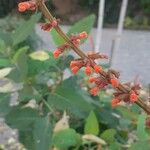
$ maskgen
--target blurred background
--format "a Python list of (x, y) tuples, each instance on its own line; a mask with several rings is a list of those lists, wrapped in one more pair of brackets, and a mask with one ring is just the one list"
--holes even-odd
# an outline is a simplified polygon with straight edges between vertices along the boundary
[[(47, 0), (46, 3), (48, 7), (52, 12), (55, 17), (61, 20), (60, 23), (63, 29), (66, 33), (72, 25), (86, 17), (94, 13), (96, 19), (95, 19), (93, 28), (90, 34), (89, 38), (81, 47), (85, 52), (89, 50), (105, 53), (111, 58), (111, 62), (108, 62), (110, 66), (120, 71), (122, 81), (132, 81), (138, 78), (145, 86), (147, 88), (150, 82), (150, 77), (149, 79), (150, 71), (150, 0), (104, 0)], [(29, 20), (33, 12), (26, 12), (22, 14), (18, 13), (17, 8), (17, 4), (24, 0), (0, 0), (0, 49), (3, 44), (1, 41), (1, 39), (5, 41), (9, 46), (10, 38), (9, 33), (13, 33), (21, 23), (23, 24), (24, 22)], [(14, 46), (15, 51), (17, 48), (25, 45), (29, 45), (33, 49), (44, 49), (53, 51), (56, 47), (56, 46), (51, 35), (41, 30), (39, 22), (44, 22), (44, 18), (39, 17), (32, 20), (35, 24), (34, 31), (30, 32), (28, 36), (24, 39), (24, 43), (19, 42)], [(16, 138), (17, 136), (16, 132), (11, 130), (4, 125), (2, 120), (0, 127), (0, 143), (7, 143), (12, 145), (14, 139), (9, 139), (10, 136)], [(22, 31), (26, 32), (26, 27), (24, 27)], [(8, 51), (10, 50), (8, 47)]]

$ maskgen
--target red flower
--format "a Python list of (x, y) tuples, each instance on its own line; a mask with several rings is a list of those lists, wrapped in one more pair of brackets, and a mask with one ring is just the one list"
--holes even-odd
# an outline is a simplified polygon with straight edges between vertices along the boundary
[(94, 65), (94, 69), (96, 73), (100, 73), (104, 70), (103, 69), (101, 66), (95, 65)]
[(131, 102), (136, 102), (138, 99), (138, 95), (133, 91), (131, 91), (130, 98), (129, 98)]
[(72, 67), (71, 70), (73, 73), (73, 74), (77, 74), (80, 69), (79, 67), (75, 66), (76, 67)]
[(120, 100), (115, 98), (114, 100), (113, 98), (111, 103), (113, 107), (117, 106), (118, 104), (119, 102), (120, 104)]
[(85, 69), (85, 73), (88, 77), (89, 76), (92, 74), (92, 70), (90, 66), (87, 66)]
[(90, 83), (94, 83), (96, 80), (96, 78), (95, 77), (91, 77), (89, 80)]
[(27, 2), (22, 2), (18, 4), (18, 11), (21, 12), (25, 12), (27, 10), (35, 10), (36, 8), (36, 3), (31, 1), (25, 1)]
[(91, 89), (90, 92), (93, 96), (96, 96), (99, 91), (99, 88), (97, 87), (95, 87)]
[(58, 49), (53, 52), (54, 58), (58, 58), (61, 53), (62, 52)]
[(112, 78), (111, 81), (112, 86), (116, 88), (117, 86), (118, 88), (119, 82), (117, 78), (116, 78)]
[(82, 39), (89, 37), (88, 36), (87, 32), (83, 31), (85, 32), (81, 32), (79, 35), (79, 38)]

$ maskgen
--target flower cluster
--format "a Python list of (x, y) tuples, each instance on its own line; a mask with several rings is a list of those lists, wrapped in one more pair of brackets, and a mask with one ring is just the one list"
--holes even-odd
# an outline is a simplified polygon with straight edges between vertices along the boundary
[(121, 102), (119, 101), (123, 101), (127, 103), (129, 102), (133, 103), (137, 101), (138, 99), (139, 93), (139, 89), (141, 88), (139, 84), (132, 85), (131, 83), (127, 83), (123, 85), (128, 89), (130, 89), (130, 91), (128, 92), (121, 92), (118, 88), (116, 91), (113, 95), (114, 95), (114, 99), (112, 101), (112, 106), (115, 106)]
[(70, 36), (72, 37), (70, 39), (73, 43), (74, 44), (78, 46), (80, 44), (81, 40), (87, 38), (88, 36), (87, 32), (84, 31), (82, 32), (77, 35)]
[(35, 2), (33, 1), (24, 1), (26, 2), (22, 2), (18, 4), (18, 11), (20, 12), (24, 12), (28, 10), (35, 11), (37, 8), (37, 6)]
[[(140, 88), (139, 84), (133, 84), (135, 85), (129, 84), (130, 83), (121, 85), (119, 81), (119, 73), (111, 69), (110, 68), (107, 72), (103, 70), (103, 68), (99, 65), (97, 65), (95, 60), (100, 59), (108, 59), (108, 56), (104, 54), (92, 52), (90, 52), (84, 57), (71, 61), (70, 66), (71, 70), (73, 74), (77, 74), (80, 69), (84, 67), (84, 71), (87, 76), (91, 76), (94, 73), (98, 76), (94, 77), (90, 77), (89, 80), (90, 83), (94, 84), (94, 87), (90, 89), (90, 93), (94, 96), (96, 96), (99, 91), (104, 88), (108, 85), (110, 84), (116, 91), (113, 95), (115, 96), (112, 100), (112, 106), (116, 106), (118, 104), (122, 101), (127, 102), (136, 102), (138, 99), (139, 94), (138, 92)], [(54, 58), (58, 58), (65, 50), (78, 46), (82, 42), (80, 41), (88, 37), (88, 34), (84, 31), (80, 33), (75, 35), (71, 35), (71, 36), (67, 42), (61, 45), (53, 52)], [(22, 2), (18, 4), (18, 9), (20, 12), (24, 12), (28, 10), (36, 11), (38, 4), (36, 1), (29, 0), (31, 1)], [(41, 29), (45, 31), (50, 31), (54, 28), (57, 29), (59, 20), (54, 18), (50, 16), (51, 17), (50, 22), (41, 24)], [(120, 90), (120, 86), (124, 86), (122, 87), (126, 90)], [(68, 39), (67, 35), (66, 38)]]

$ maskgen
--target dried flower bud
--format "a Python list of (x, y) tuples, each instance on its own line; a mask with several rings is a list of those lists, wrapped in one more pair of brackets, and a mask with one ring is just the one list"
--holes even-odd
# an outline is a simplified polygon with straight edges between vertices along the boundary
[(52, 27), (53, 26), (49, 23), (46, 23), (41, 25), (41, 29), (45, 31), (51, 31)]

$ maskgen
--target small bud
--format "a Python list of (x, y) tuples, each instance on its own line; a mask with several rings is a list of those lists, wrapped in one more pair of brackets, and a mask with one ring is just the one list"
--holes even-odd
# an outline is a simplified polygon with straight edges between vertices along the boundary
[(111, 101), (112, 107), (114, 107), (118, 105), (119, 102), (120, 104), (120, 100), (118, 99), (112, 99), (112, 103)]
[(115, 88), (119, 86), (119, 82), (117, 78), (113, 78), (112, 80), (111, 78), (111, 83), (114, 88), (115, 86)]
[(87, 32), (83, 31), (85, 32), (81, 32), (79, 35), (80, 38), (83, 39), (88, 37), (88, 36)]
[(41, 29), (45, 31), (50, 31), (52, 29), (52, 25), (50, 23), (46, 23), (41, 25)]
[(51, 27), (56, 27), (58, 24), (59, 23), (55, 20), (53, 20), (51, 24), (53, 26)]
[(79, 45), (81, 41), (80, 39), (74, 39), (73, 42), (75, 45)]
[(79, 62), (77, 61), (71, 61), (70, 66), (70, 68), (72, 68), (79, 65)]
[(96, 65), (95, 64), (94, 69), (96, 73), (101, 73), (103, 70), (104, 69), (100, 66)]
[(53, 52), (54, 58), (58, 58), (61, 53), (62, 52), (58, 49)]
[(99, 88), (97, 87), (95, 87), (91, 89), (90, 92), (93, 96), (96, 96), (99, 91)]
[(36, 3), (32, 1), (28, 1), (24, 2), (20, 2), (18, 5), (18, 11), (21, 12), (25, 12), (27, 10), (32, 10), (32, 11), (36, 10)]
[(76, 67), (71, 68), (71, 71), (74, 73), (72, 74), (77, 74), (80, 69), (79, 67), (75, 66)]
[(90, 66), (87, 66), (85, 69), (85, 73), (88, 77), (89, 76), (92, 74), (92, 70)]
[(89, 80), (90, 83), (94, 83), (96, 80), (96, 78), (95, 77), (91, 77)]
[(130, 95), (130, 101), (132, 102), (136, 102), (138, 100), (138, 96), (133, 90)]
[(18, 4), (18, 11), (20, 12), (24, 12), (30, 8), (30, 6), (29, 2), (22, 2)]

